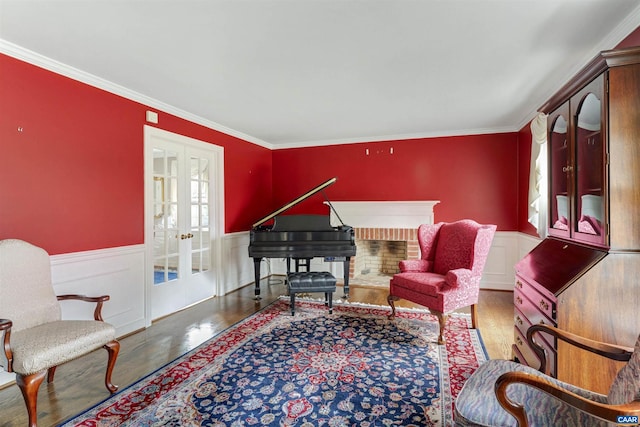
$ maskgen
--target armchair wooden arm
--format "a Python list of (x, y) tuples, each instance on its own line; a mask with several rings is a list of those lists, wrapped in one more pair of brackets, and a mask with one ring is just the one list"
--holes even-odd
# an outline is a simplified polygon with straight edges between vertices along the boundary
[(98, 321), (103, 321), (102, 315), (101, 310), (102, 312), (103, 303), (111, 298), (107, 295), (104, 295), (95, 297), (91, 297), (83, 295), (75, 294), (68, 294), (64, 295), (58, 295), (57, 298), (59, 301), (66, 300), (79, 300), (87, 302), (96, 302), (96, 307), (94, 311), (94, 319)]
[[(591, 400), (562, 388), (542, 377), (523, 372), (507, 372), (499, 377), (495, 384), (495, 390), (496, 398), (504, 409), (516, 418), (519, 427), (528, 427), (528, 422), (525, 410), (523, 406), (512, 401), (507, 396), (507, 389), (510, 384), (520, 383), (536, 388), (554, 397), (579, 410), (606, 421), (617, 423), (617, 416), (640, 416), (640, 400), (635, 400), (631, 403), (620, 405), (612, 405), (598, 402)], [(527, 340), (542, 362), (539, 370), (548, 376), (549, 372), (545, 350), (534, 341), (534, 334), (539, 333), (546, 333), (577, 347), (616, 361), (629, 361), (635, 349), (627, 347), (610, 344), (582, 337), (546, 324), (538, 324), (530, 327), (527, 331)]]
[(495, 387), (496, 397), (504, 409), (516, 418), (519, 427), (528, 427), (528, 423), (525, 411), (523, 406), (512, 401), (507, 396), (507, 389), (510, 384), (518, 383), (525, 384), (538, 389), (563, 401), (569, 405), (603, 420), (614, 423), (618, 423), (617, 416), (640, 416), (640, 401), (636, 400), (630, 403), (621, 405), (611, 405), (597, 402), (590, 400), (561, 388), (541, 377), (534, 376), (524, 372), (508, 372), (500, 376), (496, 382)]
[(7, 319), (0, 319), (0, 331), (2, 331), (9, 330), (13, 325), (11, 320)]
[(550, 375), (550, 369), (547, 365), (546, 351), (532, 339), (535, 333), (542, 332), (552, 335), (558, 339), (562, 340), (579, 348), (616, 361), (629, 361), (634, 349), (629, 347), (615, 345), (586, 338), (557, 328), (546, 324), (537, 324), (530, 327), (527, 331), (527, 339), (531, 347), (540, 359), (541, 363), (539, 370), (547, 375)]
[(12, 321), (7, 319), (0, 319), (0, 332), (3, 332), (3, 349), (6, 358), (8, 362), (7, 368), (7, 372), (12, 372), (13, 353), (10, 346), (10, 342), (11, 328), (13, 325)]

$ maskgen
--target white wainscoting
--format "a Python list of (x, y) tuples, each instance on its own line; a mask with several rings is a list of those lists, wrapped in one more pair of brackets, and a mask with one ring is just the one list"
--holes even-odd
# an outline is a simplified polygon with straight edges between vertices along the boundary
[(481, 289), (506, 290), (512, 291), (514, 286), (515, 276), (515, 272), (514, 268), (515, 264), (535, 246), (541, 241), (529, 235), (517, 232), (502, 232), (498, 231), (495, 234), (489, 254), (485, 266), (481, 283)]
[[(51, 256), (52, 280), (56, 294), (76, 293), (90, 295), (108, 294), (112, 298), (103, 307), (103, 319), (115, 326), (119, 337), (145, 327), (145, 278), (144, 245), (131, 246)], [(540, 239), (517, 232), (497, 232), (486, 264), (481, 285), (482, 289), (513, 290), (515, 277), (514, 264), (539, 243)], [(222, 241), (222, 275), (223, 279), (219, 291), (221, 296), (254, 282), (253, 260), (248, 257), (249, 231), (224, 235)], [(92, 318), (94, 305), (75, 301), (62, 301), (63, 318)], [(262, 278), (272, 274), (286, 274), (286, 264), (284, 259), (269, 259), (262, 262), (261, 274)], [(321, 259), (313, 259), (311, 269), (331, 271), (337, 277), (342, 277), (342, 263), (326, 263)], [(0, 369), (0, 386), (13, 381), (15, 376)]]
[[(225, 295), (246, 285), (254, 281), (254, 276), (253, 259), (248, 256), (249, 236), (249, 232), (238, 232), (224, 235), (222, 239), (222, 246), (223, 250), (222, 257), (222, 264), (223, 268), (222, 281), (219, 291), (220, 295)], [(261, 271), (261, 277), (266, 277), (269, 273), (265, 267), (264, 261)]]
[[(56, 294), (82, 294), (93, 296), (106, 294), (110, 295), (110, 300), (104, 304), (102, 312), (105, 321), (114, 325), (118, 337), (145, 327), (145, 254), (144, 245), (130, 246), (51, 256), (53, 286)], [(76, 301), (61, 301), (63, 319), (93, 318), (94, 305)]]

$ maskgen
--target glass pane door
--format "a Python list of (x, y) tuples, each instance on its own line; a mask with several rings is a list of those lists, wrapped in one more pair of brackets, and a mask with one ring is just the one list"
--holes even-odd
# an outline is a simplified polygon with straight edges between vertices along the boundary
[(222, 164), (221, 157), (212, 145), (157, 129), (145, 129), (145, 179), (146, 183), (145, 238), (147, 249), (147, 272), (151, 277), (147, 280), (149, 315), (151, 320), (167, 315), (193, 304), (216, 295), (219, 277), (220, 250), (212, 250), (220, 247), (219, 235), (221, 228), (213, 195), (220, 197), (220, 190), (213, 185), (219, 182), (218, 175)]
[[(577, 216), (578, 220), (576, 232), (596, 236), (604, 236), (603, 224), (605, 220), (604, 216), (604, 179), (603, 175), (604, 165), (604, 152), (601, 128), (601, 100), (593, 93), (588, 93), (581, 103), (577, 116), (576, 141), (576, 157), (577, 161), (576, 182), (576, 190)], [(604, 242), (600, 238), (597, 242)]]
[(607, 201), (605, 196), (606, 180), (606, 130), (603, 124), (607, 121), (603, 119), (605, 112), (603, 101), (605, 102), (604, 77), (600, 76), (574, 95), (571, 99), (571, 113), (575, 120), (573, 135), (575, 143), (575, 186), (574, 195), (575, 212), (573, 228), (573, 238), (581, 241), (599, 245), (606, 245)]
[(178, 279), (179, 275), (180, 256), (177, 237), (179, 233), (178, 184), (179, 163), (178, 152), (161, 148), (153, 148), (153, 174), (154, 190), (153, 195), (154, 217), (154, 241), (153, 254), (154, 276), (153, 280), (154, 284), (158, 284)]
[(569, 111), (568, 104), (565, 104), (549, 116), (549, 123), (550, 129), (548, 139), (549, 161), (548, 165), (549, 173), (549, 234), (569, 237), (571, 216), (570, 207), (570, 165), (571, 161), (568, 130), (569, 126)]
[(208, 159), (191, 155), (190, 160), (190, 229), (189, 238), (192, 239), (191, 244), (191, 264), (190, 273), (194, 274), (207, 271), (211, 268), (211, 246), (209, 214), (210, 188), (210, 163)]

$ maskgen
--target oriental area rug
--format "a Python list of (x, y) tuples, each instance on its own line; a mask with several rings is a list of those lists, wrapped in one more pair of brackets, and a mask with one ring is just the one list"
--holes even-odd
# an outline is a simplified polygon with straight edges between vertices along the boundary
[(271, 305), (222, 332), (188, 353), (67, 422), (61, 426), (298, 426), (453, 426), (453, 406), (457, 395), (468, 376), (487, 358), (481, 338), (476, 330), (470, 329), (469, 315), (451, 315), (446, 330), (446, 346), (437, 346), (437, 319), (424, 310), (398, 308), (396, 320), (389, 321), (390, 308), (337, 301), (331, 315), (322, 302), (297, 298), (295, 316), (291, 316), (288, 299), (282, 297)]

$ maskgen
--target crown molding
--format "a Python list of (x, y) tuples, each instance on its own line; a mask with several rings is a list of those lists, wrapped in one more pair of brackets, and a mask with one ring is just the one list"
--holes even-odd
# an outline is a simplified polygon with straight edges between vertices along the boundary
[(0, 38), (0, 52), (33, 65), (117, 95), (144, 105), (150, 108), (164, 112), (242, 140), (251, 143), (273, 150), (274, 145), (260, 139), (234, 130), (220, 124), (180, 109), (94, 75), (70, 66), (7, 41)]
[(440, 131), (406, 134), (384, 135), (369, 137), (359, 137), (329, 140), (315, 140), (311, 141), (274, 144), (274, 150), (296, 148), (301, 148), (336, 145), (364, 143), (400, 141), (405, 140), (433, 138), (478, 135), (494, 134), (518, 132), (520, 128), (512, 127), (498, 127), (494, 128), (460, 129), (449, 131)]

